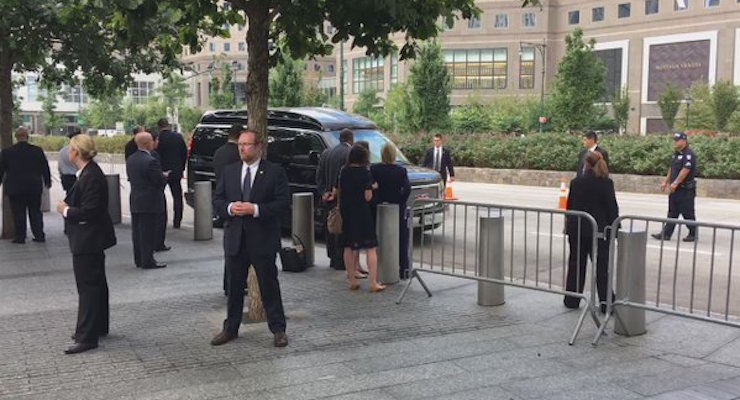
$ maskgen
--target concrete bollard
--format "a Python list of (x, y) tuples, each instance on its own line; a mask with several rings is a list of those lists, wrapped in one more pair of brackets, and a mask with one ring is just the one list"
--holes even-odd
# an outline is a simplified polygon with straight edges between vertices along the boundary
[[(477, 273), (479, 277), (504, 280), (504, 217), (481, 217), (479, 225), (479, 234), (480, 242), (478, 252), (478, 269)], [(478, 305), (485, 306), (493, 306), (505, 304), (504, 285), (494, 283), (478, 281)]]
[(51, 208), (50, 207), (50, 193), (49, 188), (42, 184), (41, 210), (43, 212), (49, 212)]
[(212, 185), (210, 181), (194, 182), (194, 241), (211, 240), (213, 237), (213, 216), (212, 193)]
[[(617, 299), (627, 299), (631, 302), (645, 304), (645, 278), (647, 231), (629, 232), (619, 231), (618, 238), (617, 271), (615, 293)], [(646, 323), (645, 310), (631, 307), (617, 307), (615, 311), (618, 317), (615, 321), (615, 333), (626, 336), (636, 336), (646, 333)]]
[(378, 204), (377, 209), (376, 227), (378, 242), (378, 281), (387, 284), (395, 284), (400, 280), (399, 271), (400, 246), (399, 217), (399, 206), (396, 204)]
[(313, 193), (307, 193), (294, 193), (292, 197), (292, 222), (291, 226), (293, 235), (298, 238), (303, 246), (308, 267), (313, 266), (315, 261), (315, 239), (314, 216), (314, 198)]
[(120, 224), (122, 220), (120, 185), (120, 174), (106, 174), (105, 176), (107, 181), (108, 189), (108, 211), (113, 224)]

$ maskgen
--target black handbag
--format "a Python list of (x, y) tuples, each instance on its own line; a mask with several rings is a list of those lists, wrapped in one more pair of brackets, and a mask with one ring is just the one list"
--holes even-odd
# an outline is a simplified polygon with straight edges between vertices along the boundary
[(279, 252), (283, 271), (292, 272), (301, 272), (305, 271), (308, 265), (307, 264), (305, 249), (301, 240), (297, 236), (293, 235), (294, 247), (282, 247)]

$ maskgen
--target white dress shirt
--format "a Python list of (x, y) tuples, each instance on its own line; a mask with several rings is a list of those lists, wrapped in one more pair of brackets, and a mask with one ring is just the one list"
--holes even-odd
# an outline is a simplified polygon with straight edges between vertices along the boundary
[(441, 172), (442, 168), (442, 148), (441, 146), (439, 147), (435, 147), (434, 154), (433, 165), (437, 170), (437, 171)]
[[(247, 168), (249, 168), (250, 178), (250, 188), (252, 188), (257, 174), (260, 162), (259, 159), (250, 165), (243, 161), (242, 165), (240, 177), (240, 184), (243, 186), (244, 179), (247, 172)], [(253, 204), (254, 206), (254, 212), (253, 217), (258, 219), (259, 215), (259, 208), (257, 204)], [(228, 205), (227, 211), (229, 215), (233, 216), (232, 209), (233, 202)]]

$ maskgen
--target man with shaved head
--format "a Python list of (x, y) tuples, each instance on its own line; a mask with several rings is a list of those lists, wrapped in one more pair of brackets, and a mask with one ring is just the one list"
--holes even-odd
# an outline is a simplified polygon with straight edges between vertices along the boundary
[(15, 132), (16, 144), (2, 151), (0, 155), (0, 181), (4, 186), (4, 191), (8, 196), (14, 220), (15, 230), (15, 236), (13, 243), (24, 244), (27, 232), (26, 213), (30, 222), (34, 242), (45, 242), (45, 235), (43, 229), (43, 218), (41, 210), (42, 185), (51, 188), (51, 179), (49, 165), (42, 149), (28, 143), (29, 134), (26, 128), (22, 127)]
[(164, 212), (165, 206), (162, 190), (166, 181), (166, 174), (162, 172), (159, 160), (153, 156), (154, 142), (152, 135), (147, 132), (136, 133), (134, 140), (138, 150), (126, 160), (127, 175), (130, 182), (130, 207), (132, 222), (132, 237), (134, 252), (134, 261), (137, 268), (149, 269), (162, 268), (167, 265), (157, 263), (153, 257), (156, 237), (156, 223), (158, 215)]

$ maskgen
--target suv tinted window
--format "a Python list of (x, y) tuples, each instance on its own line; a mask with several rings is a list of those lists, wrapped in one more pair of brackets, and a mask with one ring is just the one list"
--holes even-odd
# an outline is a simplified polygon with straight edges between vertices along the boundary
[(291, 161), (297, 164), (310, 165), (311, 163), (309, 159), (312, 152), (317, 153), (317, 157), (324, 149), (323, 143), (321, 141), (316, 135), (299, 133), (295, 137), (293, 144), (293, 149)]
[(192, 153), (195, 155), (212, 158), (217, 149), (226, 142), (228, 135), (228, 127), (198, 127), (193, 134), (193, 148)]

